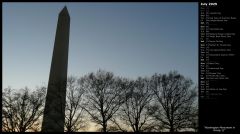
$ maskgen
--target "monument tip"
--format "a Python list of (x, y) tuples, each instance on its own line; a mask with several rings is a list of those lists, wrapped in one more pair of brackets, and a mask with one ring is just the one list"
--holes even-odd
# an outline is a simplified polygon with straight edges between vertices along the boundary
[(67, 14), (69, 17), (69, 14), (66, 4), (62, 10), (61, 10), (60, 14)]

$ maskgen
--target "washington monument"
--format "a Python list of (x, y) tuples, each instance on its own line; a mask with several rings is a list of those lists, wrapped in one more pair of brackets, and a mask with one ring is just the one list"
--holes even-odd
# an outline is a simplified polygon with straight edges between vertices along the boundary
[(52, 59), (50, 72), (48, 86), (46, 99), (44, 112), (42, 126), (42, 132), (64, 132), (65, 111), (66, 93), (67, 74), (68, 60), (69, 38), (70, 22), (70, 18), (66, 5), (59, 14), (58, 18), (58, 22), (56, 31), (54, 47)]

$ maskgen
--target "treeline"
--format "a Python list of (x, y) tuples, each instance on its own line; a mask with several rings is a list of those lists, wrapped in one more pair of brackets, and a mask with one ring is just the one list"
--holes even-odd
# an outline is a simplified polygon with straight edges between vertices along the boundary
[[(162, 132), (193, 131), (197, 131), (198, 125), (197, 89), (191, 79), (188, 79), (175, 71), (167, 74), (155, 74), (150, 77), (139, 77), (135, 80), (115, 76), (112, 72), (108, 72), (103, 70), (99, 70), (95, 73), (90, 73), (80, 78), (74, 77), (72, 76), (68, 77), (65, 113), (65, 132), (72, 132), (87, 131), (91, 122), (98, 124), (98, 131), (105, 132)], [(3, 90), (2, 101), (2, 131), (11, 132), (41, 131), (41, 126), (47, 87), (39, 87), (35, 90), (27, 88), (19, 90), (15, 90), (9, 87)]]

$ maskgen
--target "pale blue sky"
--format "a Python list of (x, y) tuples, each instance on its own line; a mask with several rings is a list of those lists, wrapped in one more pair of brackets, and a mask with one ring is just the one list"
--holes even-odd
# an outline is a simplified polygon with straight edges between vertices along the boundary
[(3, 84), (3, 88), (10, 86), (14, 88), (22, 88), (26, 86), (33, 88), (38, 85), (47, 85), (49, 76), (51, 62), (57, 22), (58, 14), (66, 4), (71, 18), (68, 69), (68, 75), (82, 76), (92, 71), (96, 72), (99, 68), (113, 72), (117, 75), (130, 78), (135, 78), (138, 76), (150, 76), (156, 73), (167, 73), (172, 70), (176, 70), (183, 75), (192, 79), (197, 83), (198, 71), (198, 3), (165, 3), (108, 3), (103, 3), (3, 3)]

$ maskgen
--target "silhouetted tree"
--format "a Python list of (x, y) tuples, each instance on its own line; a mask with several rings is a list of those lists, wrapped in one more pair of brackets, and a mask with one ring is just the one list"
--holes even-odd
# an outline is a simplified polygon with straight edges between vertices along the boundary
[(130, 126), (131, 130), (134, 132), (151, 131), (151, 130), (154, 126), (152, 117), (148, 115), (148, 106), (151, 100), (153, 95), (152, 90), (150, 90), (150, 83), (149, 85), (150, 80), (146, 78), (142, 78), (140, 76), (137, 80), (133, 81), (129, 81), (125, 82), (126, 85), (124, 97), (124, 103), (121, 108), (119, 115), (121, 122), (122, 122), (128, 126)]
[(152, 76), (152, 81), (151, 88), (154, 93), (156, 98), (156, 102), (154, 106), (152, 106), (150, 111), (150, 115), (153, 115), (156, 119), (160, 121), (163, 128), (167, 129), (171, 132), (173, 132), (187, 128), (191, 128), (191, 124), (193, 117), (197, 115), (196, 114), (194, 110), (194, 106), (197, 95), (196, 92), (196, 88), (191, 86), (193, 86), (193, 82), (189, 79), (183, 78), (185, 77), (181, 75), (175, 71), (171, 72), (167, 75), (158, 75), (156, 74)]
[(122, 98), (121, 96), (123, 103), (119, 109), (115, 114), (110, 120), (111, 125), (109, 125), (109, 131), (118, 132), (125, 132), (129, 131), (129, 127), (127, 123), (124, 123), (128, 120), (124, 120), (123, 122), (122, 116), (124, 116), (124, 114), (123, 109), (122, 111), (125, 102), (130, 95), (130, 91), (134, 86), (134, 82), (135, 81), (131, 80), (125, 78), (122, 78), (122, 80), (121, 85), (123, 90), (123, 94)]
[(86, 96), (87, 102), (83, 107), (91, 117), (92, 121), (102, 126), (102, 130), (103, 132), (107, 132), (108, 122), (113, 116), (119, 108), (123, 102), (121, 98), (123, 91), (121, 84), (122, 83), (120, 78), (114, 77), (113, 73), (100, 70), (96, 72), (98, 73), (91, 73), (81, 78), (81, 83), (86, 92)]
[(198, 126), (199, 128), (198, 124), (199, 126), (198, 121), (198, 106), (197, 102), (196, 102), (193, 107), (192, 110), (192, 114), (191, 112), (192, 116), (190, 118), (190, 127), (188, 128), (192, 128), (195, 132), (198, 132)]
[[(76, 77), (68, 77), (66, 98), (65, 117), (65, 131), (72, 132), (83, 130), (87, 127), (88, 119), (100, 126), (99, 130), (105, 132), (110, 131), (121, 132), (134, 131), (132, 132), (155, 131), (166, 131), (175, 132), (181, 130), (181, 131), (198, 130), (198, 117), (197, 96), (196, 87), (193, 87), (193, 82), (176, 72), (171, 72), (168, 74), (156, 74), (149, 78), (142, 78), (140, 77), (136, 80), (131, 80), (114, 76), (113, 72), (108, 72), (100, 70), (95, 73), (90, 73), (79, 79)], [(40, 131), (46, 93), (46, 87), (40, 87), (35, 90), (31, 90), (26, 87), (25, 89), (17, 90), (10, 88), (6, 88), (3, 90), (2, 101), (2, 131), (7, 132), (15, 132)]]
[(29, 88), (26, 87), (25, 89), (22, 89), (18, 91), (8, 88), (4, 89), (2, 99), (2, 130), (6, 132), (18, 132), (35, 131), (39, 131), (40, 127), (40, 117), (42, 116), (43, 112), (43, 108), (46, 91), (46, 87), (41, 87), (36, 90), (37, 91), (31, 92), (30, 92)]
[(83, 108), (81, 106), (83, 101), (83, 97), (84, 91), (81, 87), (80, 83), (76, 77), (70, 76), (67, 81), (67, 93), (66, 98), (65, 117), (65, 131), (68, 132), (75, 132), (80, 130), (86, 128), (86, 120), (84, 117), (85, 112)]

